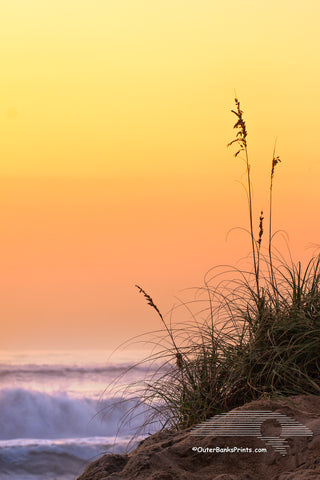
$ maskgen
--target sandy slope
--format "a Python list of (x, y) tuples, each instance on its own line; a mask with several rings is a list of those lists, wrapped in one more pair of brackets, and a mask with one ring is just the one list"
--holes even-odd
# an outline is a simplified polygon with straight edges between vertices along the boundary
[[(314, 480), (320, 480), (320, 397), (305, 395), (279, 400), (264, 399), (252, 402), (232, 411), (237, 412), (248, 410), (253, 411), (271, 411), (285, 416), (294, 419), (309, 430), (309, 436), (290, 435), (286, 437), (288, 442), (285, 455), (277, 452), (263, 440), (256, 437), (242, 436), (190, 436), (190, 429), (178, 433), (168, 432), (158, 433), (147, 438), (129, 455), (106, 455), (90, 465), (77, 480), (127, 480), (131, 479), (152, 480)], [(268, 448), (266, 453), (200, 453), (191, 449), (196, 446), (205, 448), (228, 447)], [(277, 420), (267, 420), (260, 426), (264, 437), (279, 437), (284, 440), (283, 428)], [(227, 417), (235, 419), (238, 414)]]

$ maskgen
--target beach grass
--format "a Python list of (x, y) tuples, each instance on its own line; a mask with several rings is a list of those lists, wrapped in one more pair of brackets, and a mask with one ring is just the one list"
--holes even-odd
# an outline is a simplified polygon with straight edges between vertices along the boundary
[[(267, 247), (263, 247), (265, 217), (262, 210), (256, 223), (257, 227), (255, 235), (252, 194), (251, 167), (249, 160), (246, 125), (240, 103), (236, 97), (233, 113), (236, 117), (236, 136), (227, 146), (237, 146), (235, 156), (243, 158), (246, 164), (249, 226), (248, 231), (251, 249), (249, 268), (241, 269), (234, 267), (215, 267), (206, 273), (203, 286), (196, 289), (194, 298), (174, 308), (169, 317), (163, 316), (151, 297), (141, 286), (136, 286), (160, 319), (163, 336), (157, 341), (158, 351), (145, 360), (163, 362), (164, 368), (158, 370), (156, 375), (144, 382), (136, 392), (141, 404), (145, 405), (148, 413), (146, 425), (159, 420), (163, 428), (186, 428), (201, 422), (214, 415), (231, 409), (256, 399), (303, 394), (320, 394), (320, 256), (312, 257), (305, 268), (300, 262), (294, 263), (290, 256), (289, 262), (273, 245), (274, 235), (272, 228), (272, 198), (274, 178), (280, 159), (274, 148), (270, 163), (268, 229)], [(172, 315), (181, 306), (189, 318), (181, 322), (173, 322)]]

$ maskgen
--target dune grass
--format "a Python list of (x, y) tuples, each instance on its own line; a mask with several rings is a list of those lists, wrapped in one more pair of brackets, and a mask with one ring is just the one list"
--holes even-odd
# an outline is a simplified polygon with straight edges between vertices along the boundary
[[(278, 250), (273, 248), (272, 215), (272, 194), (275, 171), (280, 159), (273, 150), (269, 182), (269, 232), (267, 247), (262, 248), (264, 229), (264, 216), (262, 210), (257, 225), (257, 236), (254, 231), (251, 173), (248, 151), (247, 130), (240, 103), (236, 97), (233, 113), (236, 117), (236, 137), (228, 145), (238, 147), (235, 156), (243, 156), (246, 164), (251, 252), (251, 269), (243, 270), (233, 267), (213, 268), (206, 274), (203, 287), (197, 289), (195, 299), (181, 304), (190, 318), (177, 324), (165, 319), (148, 293), (142, 287), (136, 286), (160, 318), (165, 336), (159, 342), (160, 349), (157, 354), (150, 355), (149, 360), (161, 360), (166, 366), (139, 388), (138, 395), (142, 403), (147, 406), (149, 415), (147, 422), (160, 421), (163, 427), (183, 428), (192, 426), (218, 413), (224, 412), (257, 398), (303, 394), (320, 394), (320, 257), (313, 257), (303, 270), (301, 263), (287, 262)], [(194, 305), (201, 308), (196, 312), (191, 311)]]

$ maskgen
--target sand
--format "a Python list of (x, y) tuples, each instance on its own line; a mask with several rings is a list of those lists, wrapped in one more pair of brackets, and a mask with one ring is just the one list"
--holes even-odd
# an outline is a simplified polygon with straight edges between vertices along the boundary
[[(247, 404), (229, 412), (227, 428), (237, 428), (240, 435), (227, 435), (229, 430), (219, 431), (220, 435), (198, 436), (193, 436), (190, 429), (177, 432), (160, 432), (147, 438), (133, 451), (128, 455), (106, 455), (89, 465), (78, 480), (129, 480), (133, 479), (152, 480), (320, 480), (320, 397), (311, 395), (301, 395), (277, 400), (261, 399)], [(261, 418), (252, 412), (269, 411), (274, 419), (263, 420), (259, 433), (262, 437), (244, 435), (243, 427), (239, 426), (239, 418), (249, 417)], [(218, 453), (208, 450), (216, 448), (232, 448), (237, 447), (243, 451)], [(251, 448), (253, 452), (257, 448), (266, 448), (268, 452), (258, 453), (250, 453), (244, 450)], [(202, 448), (207, 452), (193, 451), (193, 447)], [(275, 438), (279, 440), (278, 447), (269, 444), (277, 445)], [(245, 411), (251, 412), (248, 416)]]

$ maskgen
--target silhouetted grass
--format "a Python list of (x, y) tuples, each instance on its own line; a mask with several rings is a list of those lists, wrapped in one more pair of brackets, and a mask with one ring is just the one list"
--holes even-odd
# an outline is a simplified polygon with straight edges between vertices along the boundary
[(262, 210), (258, 223), (258, 234), (254, 235), (252, 191), (247, 139), (247, 130), (239, 100), (235, 99), (236, 109), (231, 111), (238, 117), (234, 127), (237, 131), (236, 138), (228, 144), (238, 146), (235, 156), (243, 154), (247, 171), (247, 188), (249, 208), (249, 230), (252, 254), (252, 272), (226, 266), (221, 273), (218, 266), (206, 273), (203, 286), (196, 290), (196, 297), (189, 302), (183, 302), (172, 310), (183, 307), (189, 319), (179, 323), (166, 320), (148, 293), (139, 286), (140, 291), (160, 318), (166, 336), (154, 342), (159, 351), (145, 360), (163, 362), (164, 368), (158, 370), (157, 374), (136, 388), (136, 396), (149, 414), (146, 424), (160, 420), (162, 427), (184, 428), (198, 423), (218, 413), (223, 412), (260, 397), (306, 394), (320, 394), (320, 256), (313, 257), (303, 270), (301, 263), (286, 262), (280, 252), (272, 249), (272, 195), (275, 167), (281, 161), (274, 148), (271, 162), (269, 208), (269, 237), (265, 255), (262, 247), (264, 219)]

